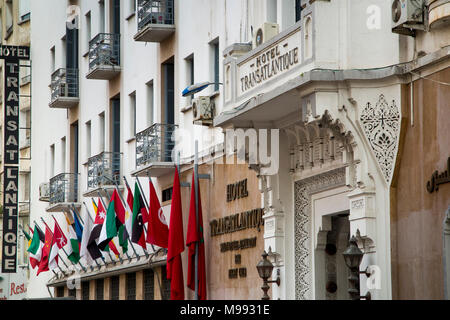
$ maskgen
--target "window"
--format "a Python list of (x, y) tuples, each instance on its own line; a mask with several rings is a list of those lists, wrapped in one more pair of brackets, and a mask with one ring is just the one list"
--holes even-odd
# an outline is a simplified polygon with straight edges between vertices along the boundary
[(90, 11), (85, 15), (86, 31), (86, 53), (89, 49), (89, 43), (92, 37), (91, 30), (91, 13)]
[(110, 288), (111, 292), (111, 300), (119, 300), (119, 276), (114, 276), (110, 278), (111, 284)]
[(213, 73), (212, 83), (213, 81), (214, 83), (214, 91), (218, 91), (219, 89), (219, 84), (220, 80), (219, 75), (220, 69), (219, 64), (220, 60), (219, 55), (219, 40), (217, 37), (217, 39), (210, 43), (211, 48), (212, 52), (212, 62), (211, 69)]
[(68, 296), (71, 297), (75, 297), (76, 299), (76, 289), (69, 289), (68, 292)]
[(145, 269), (147, 270), (144, 270), (143, 278), (144, 284), (144, 300), (154, 300), (154, 274), (153, 270), (149, 269)]
[(136, 135), (136, 92), (134, 92), (129, 95), (130, 103), (130, 136), (133, 137)]
[[(185, 57), (186, 65), (186, 86), (188, 86), (194, 84), (194, 54), (191, 54), (191, 55), (186, 58)], [(191, 95), (188, 99), (188, 103), (191, 103), (194, 97), (194, 95)]]
[(61, 140), (61, 173), (63, 173), (65, 172), (66, 164), (66, 139), (64, 136)]
[(6, 7), (5, 5), (6, 11), (6, 31), (5, 40), (9, 38), (13, 31), (13, 5), (12, 1), (6, 1)]
[(104, 279), (97, 279), (96, 282), (96, 300), (104, 300)]
[(162, 285), (161, 283), (162, 289), (162, 295), (161, 299), (164, 300), (169, 300), (170, 298), (170, 280), (167, 279), (166, 269), (166, 265), (165, 265), (161, 267), (161, 271)]
[(99, 33), (104, 33), (105, 31), (105, 7), (104, 0), (100, 0), (102, 1), (99, 1)]
[(54, 68), (56, 68), (55, 61), (55, 47), (53, 46), (50, 50), (50, 60), (51, 58), (50, 62), (51, 70), (50, 70), (52, 74), (56, 69)]
[(56, 287), (56, 297), (64, 297), (64, 287), (62, 286), (58, 286), (60, 287)]
[(89, 300), (89, 281), (83, 281), (81, 284), (82, 296), (82, 300)]
[(0, 43), (2, 42), (3, 36), (3, 19), (2, 10), (0, 10)]
[(86, 122), (86, 156), (88, 159), (91, 155), (91, 138), (92, 140), (91, 131), (91, 121), (87, 121), (89, 122)]
[(126, 300), (136, 300), (136, 274), (134, 273), (130, 273), (126, 274), (126, 287), (127, 293)]
[(50, 178), (51, 178), (55, 176), (55, 148), (54, 144), (50, 146)]
[(173, 187), (172, 187), (162, 190), (162, 202), (169, 201), (172, 199)]
[(154, 91), (153, 80), (152, 80), (146, 84), (147, 98), (147, 103), (148, 107), (147, 112), (147, 125), (150, 126), (153, 124), (154, 114)]
[(99, 116), (99, 125), (100, 149), (101, 151), (105, 151), (105, 114), (103, 111)]
[(32, 0), (20, 0), (19, 3), (19, 21), (22, 22), (30, 19), (30, 1)]
[(295, 0), (295, 20), (296, 22), (301, 20), (301, 13), (302, 9), (301, 4), (301, 0)]

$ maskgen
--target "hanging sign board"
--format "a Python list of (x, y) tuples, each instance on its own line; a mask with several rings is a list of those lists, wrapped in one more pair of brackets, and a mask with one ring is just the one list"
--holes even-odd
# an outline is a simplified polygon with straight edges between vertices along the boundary
[(19, 64), (19, 60), (28, 60), (30, 53), (30, 47), (2, 45), (0, 48), (0, 59), (4, 59), (4, 104), (4, 135), (3, 133), (4, 141), (3, 159), (4, 167), (3, 192), (3, 223), (2, 246), (2, 273), (16, 273), (17, 257), (17, 244), (18, 238), (17, 234), (18, 230), (17, 226), (18, 220), (18, 187), (19, 165)]

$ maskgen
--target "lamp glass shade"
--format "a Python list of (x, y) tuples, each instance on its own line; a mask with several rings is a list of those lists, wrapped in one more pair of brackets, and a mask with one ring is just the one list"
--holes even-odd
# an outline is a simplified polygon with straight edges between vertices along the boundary
[(358, 248), (356, 239), (353, 235), (349, 242), (349, 246), (347, 248), (343, 253), (344, 259), (346, 264), (350, 269), (357, 268), (358, 268), (362, 260), (364, 253)]
[(256, 267), (258, 271), (259, 276), (264, 279), (265, 277), (266, 279), (268, 278), (272, 275), (273, 267), (272, 263), (267, 259), (267, 253), (264, 251), (263, 255), (263, 259), (259, 261)]

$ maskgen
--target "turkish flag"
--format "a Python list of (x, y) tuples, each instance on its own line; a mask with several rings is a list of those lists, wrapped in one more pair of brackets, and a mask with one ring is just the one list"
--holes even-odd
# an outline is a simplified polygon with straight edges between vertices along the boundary
[(186, 246), (188, 247), (188, 276), (187, 285), (190, 289), (195, 290), (195, 270), (196, 248), (198, 244), (198, 300), (206, 300), (206, 278), (205, 255), (205, 251), (203, 231), (203, 226), (202, 211), (200, 193), (200, 187), (198, 186), (198, 223), (197, 225), (195, 202), (195, 178), (193, 173), (192, 180), (192, 184), (189, 215)]
[(167, 279), (171, 281), (171, 300), (184, 300), (184, 286), (182, 265), (181, 258), (181, 254), (184, 250), (184, 241), (183, 228), (182, 211), (180, 187), (178, 171), (175, 167), (175, 174), (173, 186), (173, 190), (171, 207), (170, 220), (168, 245), (167, 262)]
[(50, 229), (46, 226), (45, 236), (45, 240), (44, 245), (42, 251), (42, 256), (37, 273), (38, 276), (41, 272), (47, 271), (49, 270), (48, 263), (49, 255), (53, 240), (53, 235)]
[(146, 242), (156, 245), (163, 248), (168, 248), (169, 229), (166, 221), (155, 190), (153, 185), (151, 179), (149, 179), (150, 190), (149, 205), (149, 219), (148, 226)]

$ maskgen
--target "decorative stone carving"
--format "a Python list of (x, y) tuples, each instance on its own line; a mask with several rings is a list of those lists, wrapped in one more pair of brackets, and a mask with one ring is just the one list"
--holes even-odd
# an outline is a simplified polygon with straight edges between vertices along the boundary
[(369, 101), (362, 111), (360, 118), (366, 136), (373, 151), (387, 183), (390, 183), (396, 155), (399, 134), (400, 132), (400, 114), (394, 99), (390, 105), (387, 101), (382, 93), (374, 107)]
[(323, 191), (343, 185), (345, 185), (345, 168), (341, 168), (295, 182), (295, 217), (294, 221), (295, 225), (295, 299), (305, 300), (313, 299), (312, 292), (312, 265), (311, 252), (312, 248), (311, 243), (312, 236), (311, 231), (311, 194)]

